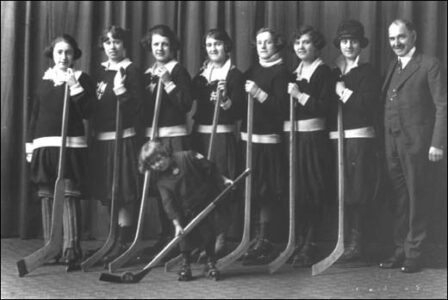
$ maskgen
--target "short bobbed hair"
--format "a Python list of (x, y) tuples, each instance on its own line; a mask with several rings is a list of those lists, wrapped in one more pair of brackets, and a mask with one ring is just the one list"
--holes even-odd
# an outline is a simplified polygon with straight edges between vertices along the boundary
[(312, 43), (314, 47), (318, 50), (320, 50), (324, 47), (325, 47), (326, 43), (325, 39), (322, 33), (313, 27), (309, 25), (302, 25), (293, 35), (291, 41), (291, 47), (293, 50), (293, 46), (296, 40), (300, 39), (303, 35), (309, 35)]
[(152, 52), (152, 39), (153, 35), (158, 34), (164, 37), (167, 37), (170, 43), (170, 51), (175, 55), (180, 48), (180, 43), (177, 38), (174, 32), (166, 25), (159, 24), (151, 28), (150, 28), (143, 38), (142, 38), (140, 42), (143, 48), (147, 51)]
[(203, 44), (205, 48), (206, 44), (206, 39), (208, 38), (212, 38), (223, 42), (224, 44), (224, 49), (226, 53), (230, 53), (233, 47), (233, 43), (231, 39), (228, 34), (224, 30), (220, 29), (211, 29), (204, 35), (203, 40)]
[(146, 170), (150, 170), (150, 166), (153, 160), (159, 155), (165, 157), (171, 157), (172, 153), (169, 148), (162, 144), (162, 143), (159, 139), (155, 139), (147, 142), (143, 145), (140, 151), (138, 159), (138, 166), (139, 172), (143, 174)]
[(80, 50), (76, 41), (73, 37), (68, 34), (65, 33), (60, 36), (56, 37), (51, 43), (44, 51), (44, 56), (50, 59), (53, 59), (53, 51), (56, 44), (62, 41), (63, 41), (70, 45), (74, 52), (74, 55), (73, 60), (76, 60), (80, 58), (82, 54), (82, 51)]
[(255, 39), (255, 47), (256, 45), (256, 37), (260, 34), (265, 32), (269, 32), (271, 35), (273, 39), (276, 51), (277, 52), (281, 51), (285, 46), (286, 44), (286, 42), (283, 36), (272, 29), (267, 27), (263, 27), (256, 32)]
[(99, 38), (99, 45), (100, 49), (104, 50), (103, 43), (104, 43), (109, 40), (109, 38), (108, 34), (110, 33), (111, 36), (115, 39), (121, 40), (123, 42), (123, 46), (126, 50), (127, 49), (130, 43), (130, 37), (129, 30), (113, 25), (111, 25), (104, 30), (102, 34)]

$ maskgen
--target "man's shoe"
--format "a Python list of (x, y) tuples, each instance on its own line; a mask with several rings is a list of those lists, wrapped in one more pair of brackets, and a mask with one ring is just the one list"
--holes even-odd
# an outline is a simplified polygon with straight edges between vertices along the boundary
[(420, 271), (421, 270), (421, 266), (420, 265), (416, 259), (406, 259), (403, 264), (400, 270), (401, 272), (406, 273), (415, 273)]
[(399, 268), (401, 267), (404, 260), (404, 257), (400, 256), (395, 256), (395, 255), (384, 261), (379, 263), (379, 267), (383, 269), (388, 269)]

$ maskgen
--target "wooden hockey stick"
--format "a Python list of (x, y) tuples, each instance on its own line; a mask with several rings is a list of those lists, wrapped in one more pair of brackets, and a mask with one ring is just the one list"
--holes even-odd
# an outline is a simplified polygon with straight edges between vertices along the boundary
[[(231, 265), (235, 261), (239, 258), (246, 253), (250, 245), (251, 202), (252, 186), (252, 176), (248, 176), (246, 179), (245, 194), (245, 206), (244, 223), (243, 236), (241, 241), (237, 248), (230, 253), (226, 256), (218, 260), (217, 265), (218, 269), (224, 269)], [(252, 144), (253, 122), (253, 113), (254, 99), (249, 93), (248, 95), (247, 129), (246, 159), (246, 169), (252, 169)]]
[(207, 154), (207, 159), (211, 161), (211, 156), (213, 152), (213, 147), (216, 136), (217, 127), (219, 119), (220, 108), (221, 100), (221, 93), (217, 88), (216, 92), (218, 96), (216, 101), (215, 102), (213, 119), (211, 136), (210, 137), (209, 146)]
[(286, 247), (284, 251), (273, 261), (269, 265), (269, 270), (271, 274), (278, 270), (289, 258), (294, 252), (295, 248), (295, 207), (296, 185), (296, 134), (295, 130), (296, 124), (295, 119), (295, 102), (294, 98), (290, 95), (290, 122), (289, 153), (289, 159), (290, 163), (289, 168), (289, 233), (288, 242)]
[(118, 196), (119, 192), (120, 170), (122, 151), (122, 124), (121, 103), (117, 98), (116, 109), (116, 127), (115, 138), (114, 159), (114, 163), (112, 187), (112, 194), (110, 214), (109, 232), (106, 240), (102, 247), (80, 264), (83, 271), (87, 271), (102, 259), (112, 248), (116, 242), (117, 234), (118, 212)]
[[(207, 159), (211, 161), (211, 157), (213, 150), (213, 146), (216, 135), (218, 121), (219, 119), (220, 106), (221, 100), (221, 94), (218, 89), (216, 90), (218, 97), (218, 98), (215, 102), (214, 108), (214, 112), (212, 124), (212, 131), (210, 137), (208, 150), (207, 155)], [(179, 265), (182, 261), (182, 254), (179, 254), (179, 255), (173, 258), (167, 262), (165, 264), (165, 272), (168, 272), (172, 270), (174, 266)], [(194, 249), (192, 252), (192, 257), (193, 255), (198, 253), (199, 249)]]
[(58, 175), (55, 183), (54, 194), (54, 198), (52, 210), (52, 219), (50, 237), (45, 245), (31, 254), (17, 262), (19, 277), (22, 277), (56, 256), (61, 249), (63, 237), (63, 210), (65, 198), (65, 183), (64, 176), (66, 156), (66, 146), (67, 132), (69, 113), (69, 87), (66, 82), (64, 92), (61, 135), (61, 144), (59, 152)]
[(331, 266), (343, 255), (344, 251), (344, 188), (345, 190), (344, 179), (345, 174), (344, 167), (344, 136), (342, 108), (342, 104), (339, 100), (338, 105), (338, 114), (337, 118), (338, 136), (338, 193), (339, 197), (338, 202), (338, 238), (337, 243), (334, 250), (329, 256), (317, 263), (312, 266), (312, 276), (317, 275), (321, 273), (327, 269)]
[(102, 273), (99, 278), (101, 281), (105, 281), (117, 283), (136, 283), (138, 282), (155, 267), (159, 264), (162, 260), (181, 240), (185, 236), (205, 218), (216, 206), (219, 201), (229, 192), (244, 178), (249, 175), (250, 171), (251, 170), (247, 169), (235, 179), (232, 184), (226, 187), (215, 199), (192, 220), (188, 223), (184, 230), (183, 234), (179, 235), (174, 238), (157, 254), (155, 258), (140, 271), (136, 273), (129, 272), (125, 272), (120, 275), (118, 275), (107, 273)]
[[(143, 228), (144, 220), (148, 199), (150, 183), (150, 176), (151, 174), (149, 170), (146, 170), (144, 178), (144, 184), (139, 214), (135, 236), (133, 242), (127, 250), (114, 260), (110, 262), (108, 267), (110, 272), (114, 272), (123, 265), (136, 255), (141, 249)], [(153, 120), (152, 123), (152, 130), (150, 136), (150, 140), (154, 140), (158, 135), (158, 123), (160, 112), (161, 103), (162, 87), (162, 82), (160, 78), (159, 78), (157, 90), (156, 97)]]

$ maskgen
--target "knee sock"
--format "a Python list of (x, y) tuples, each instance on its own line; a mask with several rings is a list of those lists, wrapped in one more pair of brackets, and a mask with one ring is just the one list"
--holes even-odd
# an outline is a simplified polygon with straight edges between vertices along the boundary
[(63, 215), (63, 232), (64, 240), (63, 247), (63, 251), (64, 255), (67, 249), (72, 249), (73, 251), (74, 258), (79, 257), (82, 255), (81, 251), (79, 234), (80, 230), (79, 215), (80, 210), (79, 205), (78, 199), (71, 197), (65, 197)]
[(51, 232), (51, 228), (52, 210), (52, 198), (44, 197), (45, 198), (41, 198), (42, 219), (42, 228), (44, 241), (45, 243), (49, 241)]

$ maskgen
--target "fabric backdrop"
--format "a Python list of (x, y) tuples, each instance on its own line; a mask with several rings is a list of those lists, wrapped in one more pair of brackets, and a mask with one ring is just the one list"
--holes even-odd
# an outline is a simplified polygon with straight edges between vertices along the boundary
[[(206, 55), (200, 41), (207, 30), (218, 27), (224, 28), (234, 40), (233, 61), (242, 71), (246, 70), (256, 57), (253, 45), (254, 34), (259, 28), (268, 26), (284, 34), (288, 41), (296, 28), (305, 23), (320, 29), (328, 42), (322, 53), (323, 60), (330, 63), (339, 55), (332, 43), (338, 24), (344, 19), (353, 18), (363, 22), (370, 45), (362, 52), (374, 65), (383, 76), (393, 54), (388, 44), (387, 29), (391, 21), (398, 17), (410, 19), (415, 23), (418, 33), (417, 48), (427, 54), (438, 57), (447, 66), (447, 1), (245, 1), (59, 1), (1, 1), (1, 233), (2, 237), (19, 236), (24, 238), (37, 235), (40, 229), (40, 207), (35, 199), (33, 187), (29, 183), (24, 152), (25, 133), (32, 100), (31, 96), (44, 72), (50, 65), (50, 61), (43, 56), (43, 50), (54, 37), (65, 32), (74, 36), (83, 52), (81, 59), (76, 63), (76, 67), (90, 74), (94, 66), (106, 59), (98, 47), (98, 38), (103, 29), (112, 24), (124, 27), (131, 31), (132, 41), (127, 53), (129, 57), (144, 69), (152, 64), (149, 55), (140, 47), (139, 40), (152, 25), (167, 24), (176, 32), (182, 45), (178, 59), (188, 70), (192, 76), (197, 73)], [(433, 210), (436, 238), (446, 239), (446, 159), (435, 171), (434, 180), (438, 186), (428, 198), (434, 199)], [(84, 203), (84, 208), (87, 227), (93, 226), (96, 209)], [(298, 65), (295, 55), (288, 49), (283, 53), (290, 71)]]

